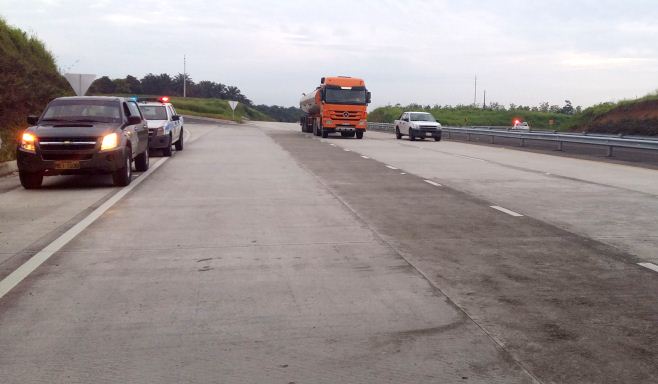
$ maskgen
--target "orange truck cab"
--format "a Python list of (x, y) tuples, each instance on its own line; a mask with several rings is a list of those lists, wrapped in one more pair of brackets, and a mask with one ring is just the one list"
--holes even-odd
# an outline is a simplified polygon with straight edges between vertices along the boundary
[(304, 113), (300, 120), (301, 132), (313, 133), (317, 136), (327, 137), (331, 133), (339, 133), (344, 137), (355, 137), (361, 140), (367, 127), (367, 106), (371, 100), (371, 95), (362, 79), (342, 76), (338, 77), (322, 77), (321, 85), (308, 95), (304, 94), (300, 101), (300, 107)]

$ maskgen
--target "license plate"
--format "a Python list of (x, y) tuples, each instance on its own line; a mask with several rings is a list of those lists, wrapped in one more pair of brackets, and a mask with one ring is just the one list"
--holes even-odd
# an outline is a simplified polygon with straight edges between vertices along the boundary
[(75, 160), (66, 160), (62, 161), (56, 161), (54, 165), (55, 165), (55, 169), (60, 170), (65, 170), (80, 169), (80, 162)]

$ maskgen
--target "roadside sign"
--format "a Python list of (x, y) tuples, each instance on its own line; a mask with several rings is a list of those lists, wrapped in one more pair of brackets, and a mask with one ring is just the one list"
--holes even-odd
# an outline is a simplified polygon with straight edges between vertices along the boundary
[(555, 124), (555, 120), (554, 119), (550, 119), (549, 121), (549, 125), (552, 126)]
[(228, 101), (230, 107), (231, 107), (233, 114), (233, 120), (235, 120), (235, 110), (237, 106), (238, 102), (236, 101)]
[(73, 89), (77, 96), (84, 96), (95, 79), (97, 75), (93, 74), (82, 74), (68, 73), (64, 75), (67, 80)]

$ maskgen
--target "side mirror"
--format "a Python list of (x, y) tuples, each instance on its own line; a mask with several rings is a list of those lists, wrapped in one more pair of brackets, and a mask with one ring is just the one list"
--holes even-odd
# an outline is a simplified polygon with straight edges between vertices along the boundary
[(129, 116), (128, 118), (127, 125), (137, 125), (142, 123), (142, 118), (138, 116)]
[(371, 92), (367, 91), (369, 92), (366, 92), (366, 104), (370, 104), (371, 102)]
[(178, 115), (173, 115), (172, 117), (172, 121), (180, 121), (180, 116)]
[(38, 122), (38, 116), (33, 115), (29, 115), (27, 118), (27, 123), (30, 125), (36, 125)]

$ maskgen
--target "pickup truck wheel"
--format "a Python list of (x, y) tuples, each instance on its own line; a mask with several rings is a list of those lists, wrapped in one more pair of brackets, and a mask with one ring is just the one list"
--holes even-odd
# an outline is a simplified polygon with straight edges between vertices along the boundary
[(145, 151), (141, 154), (136, 157), (135, 162), (135, 166), (136, 170), (140, 172), (144, 172), (148, 170), (149, 166), (149, 161), (150, 156), (149, 155), (149, 151), (148, 146)]
[(19, 171), (19, 178), (22, 186), (26, 189), (37, 189), (41, 187), (43, 180), (43, 173), (31, 173)]
[(164, 148), (163, 149), (163, 154), (165, 157), (169, 157), (172, 156), (172, 137), (170, 133), (168, 145)]
[(402, 137), (402, 135), (399, 129), (399, 127), (396, 127), (395, 129), (395, 133), (396, 139), (400, 140)]
[(436, 137), (435, 138), (434, 137), (435, 141), (439, 142), (437, 141), (441, 141), (441, 136)]
[(355, 131), (356, 138), (359, 139), (363, 139), (364, 133), (363, 131), (357, 131), (356, 133)]
[(117, 186), (126, 186), (130, 184), (132, 177), (132, 153), (130, 149), (131, 148), (127, 148), (124, 160), (124, 166), (121, 168), (116, 170), (112, 175), (113, 179), (113, 183)]
[(181, 128), (178, 141), (176, 142), (175, 147), (176, 151), (183, 151), (184, 147), (184, 129), (182, 126)]
[(409, 140), (411, 141), (415, 141), (416, 139), (415, 135), (414, 134), (413, 130), (410, 129), (409, 132)]

